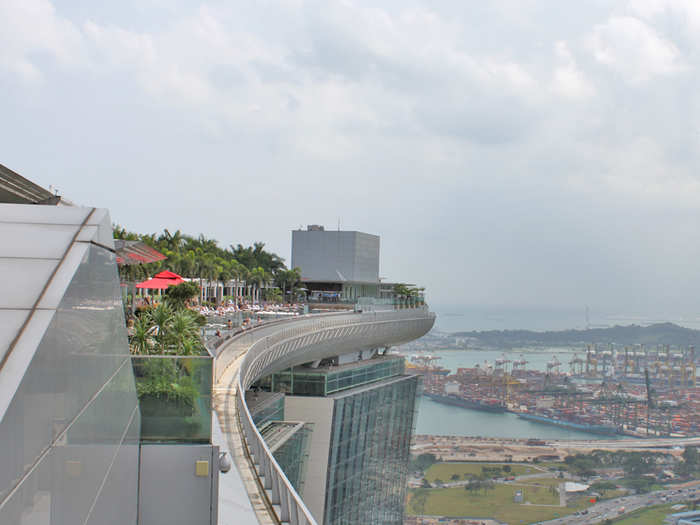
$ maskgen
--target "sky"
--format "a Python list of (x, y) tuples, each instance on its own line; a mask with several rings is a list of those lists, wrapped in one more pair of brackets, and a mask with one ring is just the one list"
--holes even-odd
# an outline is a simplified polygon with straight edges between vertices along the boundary
[(109, 208), (113, 221), (139, 233), (178, 229), (215, 238), (223, 245), (260, 241), (289, 261), (292, 229), (312, 223), (381, 235), (381, 277), (424, 285), (433, 304), (520, 308), (575, 308), (668, 318), (679, 315), (700, 317), (700, 244), (699, 101), (700, 3), (695, 0), (655, 0), (564, 2), (557, 0), (423, 1), (283, 0), (190, 2), (183, 0), (0, 0), (0, 162), (46, 188), (50, 185), (75, 203)]

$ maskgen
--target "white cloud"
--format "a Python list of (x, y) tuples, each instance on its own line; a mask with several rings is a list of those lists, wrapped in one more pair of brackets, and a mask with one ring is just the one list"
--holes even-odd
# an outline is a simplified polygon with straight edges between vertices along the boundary
[[(566, 20), (556, 16), (558, 0), (500, 1), (471, 4), (452, 0), (415, 7), (364, 0), (288, 0), (283, 3), (209, 0), (182, 9), (177, 2), (127, 2), (116, 7), (82, 1), (78, 7), (47, 0), (0, 1), (0, 79), (46, 80), (27, 90), (15, 89), (0, 104), (0, 110), (13, 133), (0, 131), (0, 143), (21, 162), (6, 162), (22, 171), (22, 161), (42, 173), (42, 158), (57, 173), (92, 202), (109, 182), (113, 218), (128, 217), (143, 232), (171, 225), (237, 242), (241, 235), (257, 236), (282, 254), (288, 247), (287, 228), (303, 222), (343, 219), (354, 227), (379, 232), (396, 246), (427, 242), (426, 259), (445, 261), (476, 276), (474, 297), (491, 298), (490, 283), (500, 278), (487, 261), (501, 260), (520, 298), (537, 295), (519, 276), (539, 271), (554, 289), (576, 286), (531, 247), (546, 246), (556, 253), (562, 243), (575, 247), (578, 240), (566, 232), (591, 233), (585, 251), (612, 267), (618, 262), (596, 235), (613, 223), (628, 239), (637, 239), (636, 219), (619, 226), (620, 206), (639, 214), (639, 225), (667, 224), (672, 238), (675, 226), (664, 209), (681, 209), (699, 223), (697, 167), (700, 135), (691, 123), (700, 121), (700, 98), (692, 60), (700, 51), (700, 38), (693, 35), (695, 2), (640, 0), (609, 8), (600, 2), (568, 5)], [(422, 282), (435, 278), (430, 267), (403, 273), (406, 257), (397, 251), (394, 261), (387, 253), (387, 277)], [(133, 187), (157, 188), (167, 172), (170, 196), (145, 205), (133, 196)], [(475, 245), (484, 264), (484, 278), (470, 266)], [(470, 292), (445, 281), (444, 295)], [(255, 217), (255, 228), (241, 222), (239, 217)], [(538, 260), (523, 271), (514, 262)], [(114, 143), (126, 154), (113, 159)], [(194, 184), (192, 172), (204, 179)]]
[(97, 55), (96, 65), (113, 68), (118, 67), (127, 67), (142, 70), (157, 65), (157, 55), (152, 36), (133, 32), (114, 26), (102, 26), (88, 19), (83, 26), (83, 32)]
[(595, 88), (579, 68), (565, 41), (558, 41), (555, 45), (555, 51), (560, 63), (554, 70), (551, 89), (556, 94), (567, 98), (576, 99), (585, 99), (595, 95)]
[(0, 3), (0, 68), (17, 75), (24, 81), (33, 82), (42, 79), (42, 72), (39, 63), (44, 55), (63, 64), (70, 65), (84, 61), (84, 52), (82, 38), (80, 32), (72, 22), (57, 14), (53, 4), (48, 0), (7, 0)]
[(700, 23), (700, 4), (695, 0), (630, 0), (627, 5), (628, 12), (646, 20), (653, 20), (659, 16), (668, 15), (677, 17), (679, 22), (684, 22), (697, 27)]
[(595, 26), (586, 40), (586, 45), (596, 60), (620, 74), (629, 83), (639, 83), (644, 82), (657, 75), (672, 75), (687, 70), (688, 67), (676, 46), (670, 41), (659, 35), (651, 26), (636, 18), (628, 16), (612, 16), (605, 23)]
[(676, 164), (668, 154), (665, 147), (652, 138), (645, 136), (639, 136), (622, 147), (608, 153), (607, 170), (603, 178), (608, 188), (617, 194), (636, 199), (647, 208), (666, 207), (670, 205), (679, 208), (697, 208), (700, 204), (700, 180), (692, 171), (688, 171), (685, 166)]

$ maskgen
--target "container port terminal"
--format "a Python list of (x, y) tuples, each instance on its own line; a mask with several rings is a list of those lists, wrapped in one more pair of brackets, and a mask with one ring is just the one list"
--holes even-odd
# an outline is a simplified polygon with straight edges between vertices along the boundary
[(452, 371), (439, 365), (439, 357), (423, 354), (410, 357), (406, 370), (423, 376), (423, 395), (437, 402), (470, 409), (494, 412), (511, 412), (529, 421), (603, 435), (623, 435), (640, 438), (679, 438), (700, 435), (700, 391), (696, 378), (697, 357), (695, 348), (664, 345), (654, 347), (588, 344), (582, 352), (567, 355), (567, 360), (561, 361), (555, 354), (542, 370), (531, 370), (523, 355), (504, 354), (494, 361)]

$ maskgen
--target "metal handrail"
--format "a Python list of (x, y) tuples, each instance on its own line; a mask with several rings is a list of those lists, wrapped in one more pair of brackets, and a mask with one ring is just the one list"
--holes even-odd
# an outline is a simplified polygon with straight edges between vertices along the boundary
[[(279, 520), (294, 525), (317, 525), (315, 520), (275, 459), (255, 425), (245, 401), (245, 392), (250, 385), (264, 375), (266, 366), (257, 367), (258, 362), (269, 356), (278, 360), (283, 356), (284, 346), (288, 346), (288, 354), (341, 335), (341, 330), (368, 328), (372, 326), (386, 327), (397, 322), (419, 322), (423, 324), (419, 332), (427, 332), (433, 324), (435, 315), (422, 308), (402, 310), (364, 313), (333, 313), (281, 320), (256, 327), (231, 339), (217, 357), (217, 367), (216, 382), (220, 380), (227, 366), (226, 359), (229, 348), (245, 349), (245, 355), (239, 368), (235, 382), (237, 392), (237, 411), (240, 425), (244, 434), (244, 441), (257, 464), (257, 472), (264, 490), (270, 490), (270, 503), (280, 507)], [(300, 342), (299, 347), (294, 344)]]

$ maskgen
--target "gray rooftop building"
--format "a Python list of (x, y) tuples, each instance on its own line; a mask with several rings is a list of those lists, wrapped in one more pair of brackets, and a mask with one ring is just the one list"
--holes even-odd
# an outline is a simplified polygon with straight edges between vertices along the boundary
[(356, 231), (327, 231), (321, 226), (311, 225), (305, 230), (296, 230), (292, 232), (292, 267), (299, 267), (302, 271), (302, 280), (309, 281), (379, 283), (379, 260), (380, 240), (379, 236)]
[(360, 297), (377, 297), (381, 296), (379, 273), (379, 260), (380, 240), (379, 236), (356, 231), (327, 231), (320, 225), (309, 225), (306, 230), (296, 230), (292, 232), (292, 267), (301, 268), (301, 280), (307, 289), (310, 300), (334, 301), (339, 300), (353, 301)]

